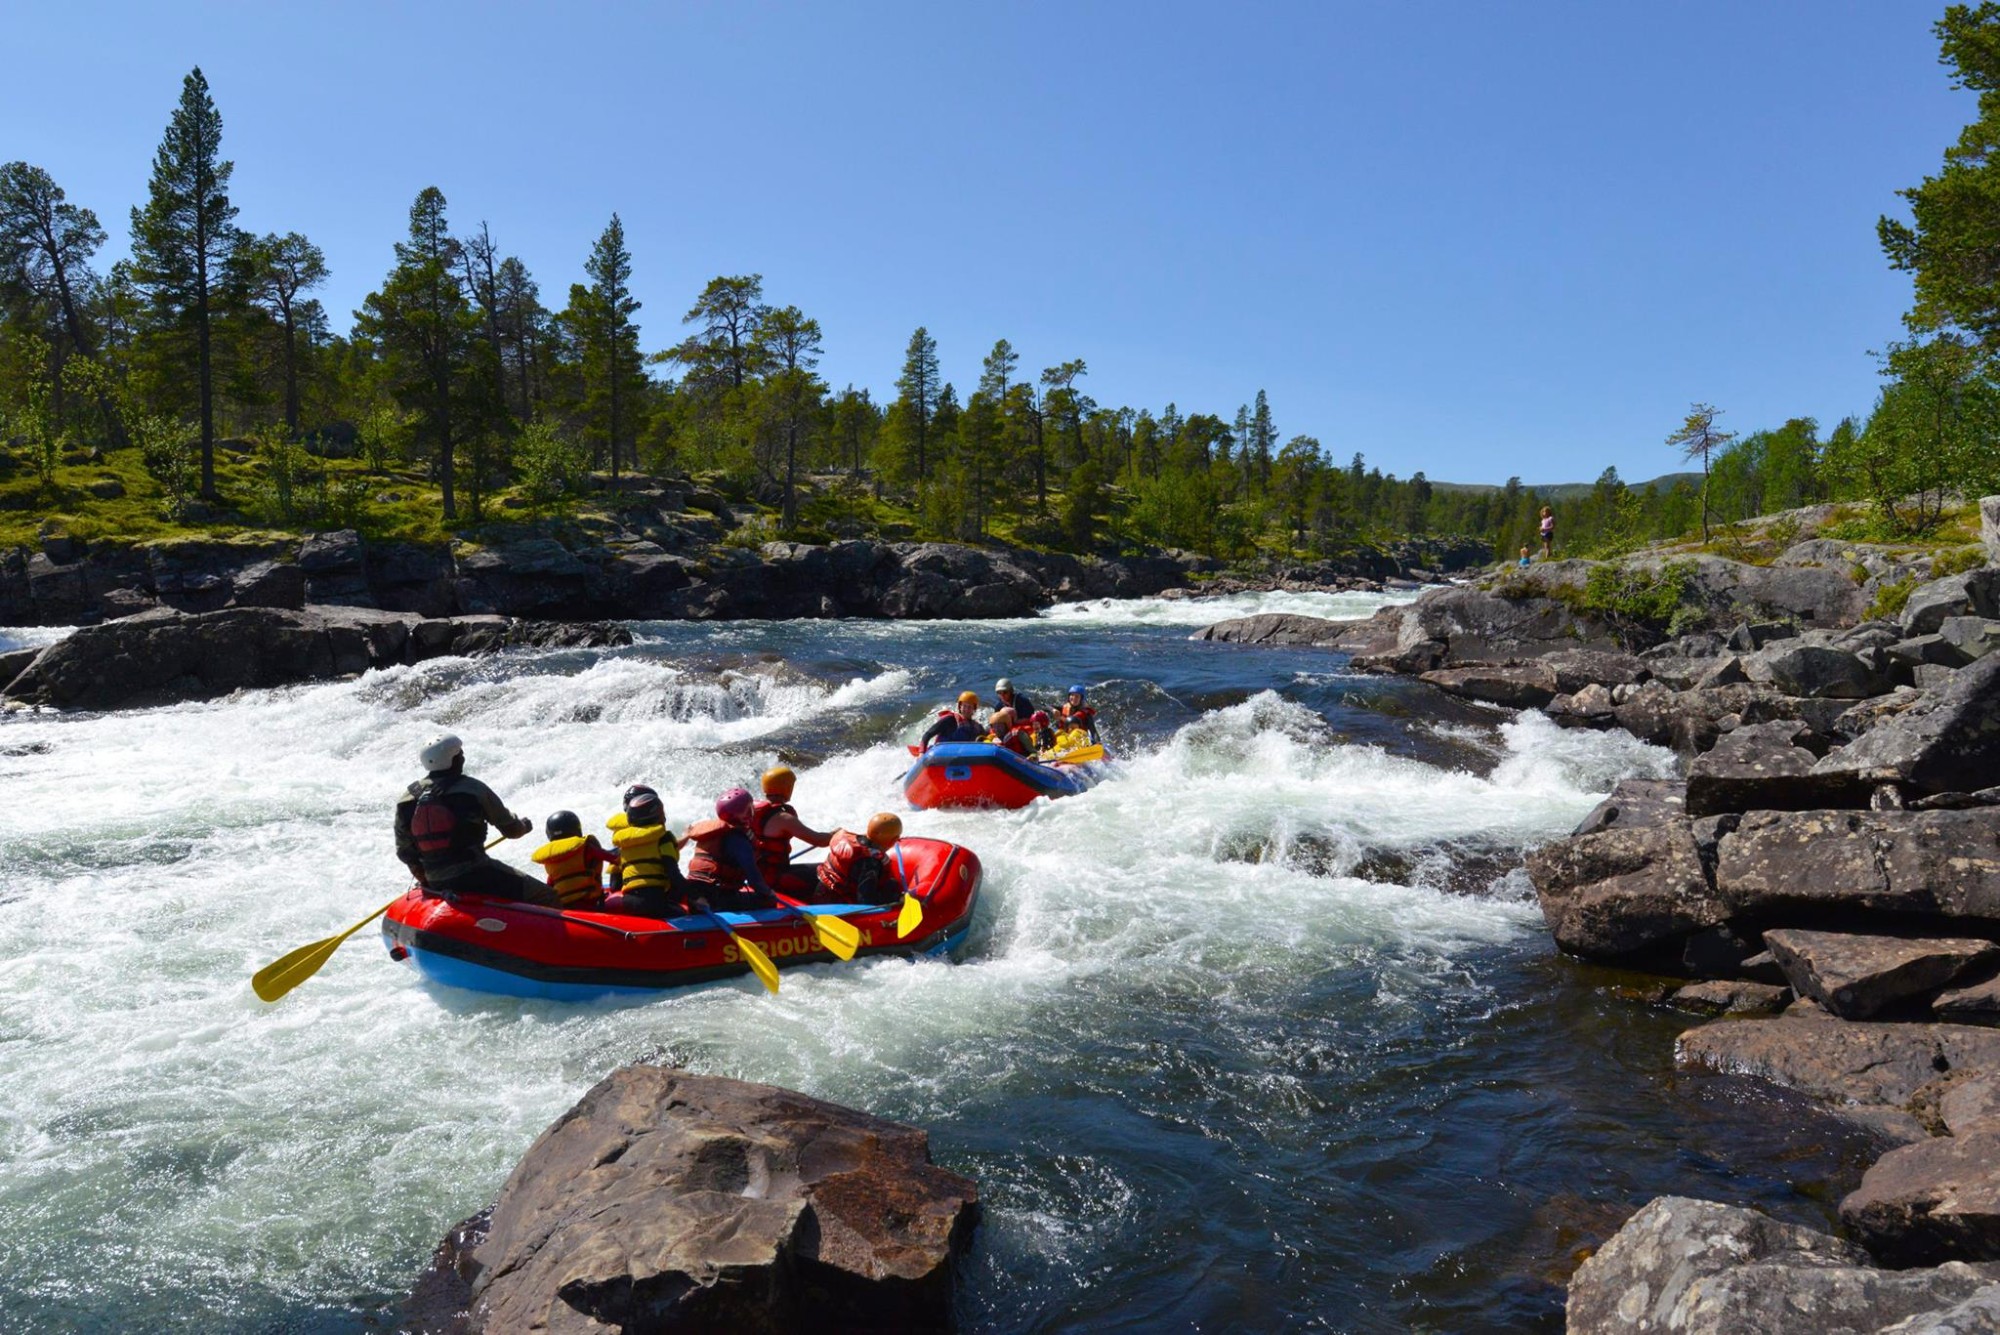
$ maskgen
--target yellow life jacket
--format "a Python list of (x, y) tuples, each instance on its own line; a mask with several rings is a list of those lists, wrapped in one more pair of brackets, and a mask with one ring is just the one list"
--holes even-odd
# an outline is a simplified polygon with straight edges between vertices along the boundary
[(679, 846), (664, 825), (631, 826), (622, 812), (614, 815), (607, 823), (620, 856), (622, 867), (620, 885), (625, 890), (654, 887), (668, 890), (672, 885), (666, 869), (668, 862), (678, 863)]
[(1080, 728), (1073, 728), (1058, 734), (1053, 749), (1058, 752), (1066, 752), (1084, 747), (1089, 744), (1088, 732)]
[(596, 866), (588, 856), (588, 840), (583, 835), (552, 840), (531, 853), (531, 860), (544, 867), (549, 884), (555, 891), (562, 907), (574, 907), (596, 898), (601, 890)]

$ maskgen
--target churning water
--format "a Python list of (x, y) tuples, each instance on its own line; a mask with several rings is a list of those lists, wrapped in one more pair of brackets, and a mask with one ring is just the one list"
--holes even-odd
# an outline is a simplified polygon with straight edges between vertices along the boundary
[[(1338, 654), (1189, 643), (1188, 627), (1254, 609), (1361, 615), (1380, 599), (1280, 594), (1201, 603), (1106, 601), (1013, 622), (645, 624), (634, 648), (435, 662), (351, 681), (101, 717), (11, 716), (0, 731), (0, 1327), (11, 1330), (380, 1330), (441, 1233), (489, 1201), (530, 1140), (618, 1063), (649, 1059), (792, 1087), (930, 1128), (937, 1160), (979, 1179), (986, 1207), (959, 1305), (977, 1330), (1554, 1329), (1565, 1265), (1638, 1202), (1662, 1190), (1706, 1192), (1822, 1220), (1826, 1182), (1852, 1173), (1858, 1148), (1829, 1129), (1800, 1150), (1797, 1117), (1733, 1083), (1676, 1077), (1666, 1067), (1675, 1017), (1613, 994), (1552, 954), (1518, 864), (1523, 847), (1567, 830), (1619, 776), (1672, 772), (1664, 751), (1453, 704), (1409, 683), (1348, 675)], [(264, 962), (363, 917), (401, 888), (389, 813), (423, 739), (447, 728), (465, 736), (472, 770), (536, 819), (561, 806), (600, 822), (632, 781), (653, 783), (678, 828), (780, 757), (799, 768), (801, 814), (824, 828), (899, 806), (904, 744), (941, 700), (1004, 673), (1048, 703), (1073, 680), (1090, 683), (1122, 762), (1089, 794), (1012, 813), (906, 814), (909, 830), (971, 845), (988, 868), (981, 915), (961, 962), (885, 960), (788, 971), (776, 999), (748, 980), (636, 1002), (566, 1006), (428, 989), (368, 930), (277, 1006), (256, 1001), (247, 980)]]

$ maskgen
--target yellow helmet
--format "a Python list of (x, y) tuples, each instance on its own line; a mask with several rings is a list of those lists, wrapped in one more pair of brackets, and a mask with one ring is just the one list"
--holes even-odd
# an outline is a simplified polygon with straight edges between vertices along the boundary
[(893, 845), (902, 837), (903, 825), (900, 817), (892, 813), (882, 812), (870, 818), (866, 831), (869, 842), (882, 849), (886, 849)]
[(793, 793), (796, 781), (796, 773), (789, 766), (779, 765), (764, 772), (761, 778), (761, 789), (766, 796), (782, 800), (789, 800)]
[(977, 693), (969, 690), (961, 692), (957, 699), (958, 706), (963, 710), (976, 710), (980, 702), (980, 698)]

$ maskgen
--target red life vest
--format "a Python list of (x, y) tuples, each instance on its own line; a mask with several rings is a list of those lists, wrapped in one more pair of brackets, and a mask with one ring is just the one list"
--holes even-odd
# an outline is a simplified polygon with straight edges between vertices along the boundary
[(1060, 716), (1063, 721), (1088, 730), (1097, 711), (1092, 707), (1086, 705), (1073, 708), (1066, 703), (1062, 707)]
[(687, 875), (691, 879), (706, 882), (725, 890), (738, 890), (747, 882), (743, 870), (722, 860), (720, 855), (723, 842), (728, 833), (740, 829), (718, 818), (712, 818), (690, 826), (684, 838), (695, 845), (695, 851), (690, 860)]
[(826, 902), (846, 902), (858, 893), (873, 893), (887, 874), (887, 857), (859, 834), (843, 829), (835, 832), (829, 845), (828, 855), (819, 868), (818, 877)]
[(791, 836), (770, 833), (766, 827), (767, 820), (777, 814), (797, 815), (791, 803), (760, 798), (753, 805), (749, 828), (755, 851), (758, 869), (767, 882), (774, 883), (789, 867), (791, 852)]

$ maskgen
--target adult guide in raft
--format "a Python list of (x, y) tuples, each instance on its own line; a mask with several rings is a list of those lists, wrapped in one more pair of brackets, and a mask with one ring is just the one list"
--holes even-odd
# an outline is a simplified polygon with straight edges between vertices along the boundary
[[(405, 894), (333, 937), (294, 950), (253, 977), (256, 995), (273, 1002), (317, 971), (341, 943), (380, 916), (393, 959), (414, 961), (429, 979), (491, 992), (570, 999), (687, 985), (749, 971), (775, 993), (779, 965), (853, 959), (858, 953), (950, 953), (966, 938), (981, 876), (979, 861), (968, 849), (934, 840), (903, 837), (901, 818), (880, 812), (861, 830), (817, 831), (804, 824), (790, 804), (798, 776), (782, 765), (762, 776), (763, 801), (735, 788), (715, 801), (715, 819), (696, 822), (679, 841), (668, 828), (659, 794), (645, 784), (632, 785), (606, 824), (612, 847), (585, 833), (576, 812), (558, 811), (546, 822), (547, 841), (531, 855), (546, 877), (538, 880), (488, 856), (495, 843), (527, 834), (534, 825), (467, 772), (463, 743), (448, 734), (429, 741), (418, 755), (426, 776), (404, 790), (394, 812), (395, 849), (416, 882)], [(818, 864), (792, 864), (793, 839), (830, 851)], [(678, 865), (683, 843), (694, 854), (684, 875)]]

